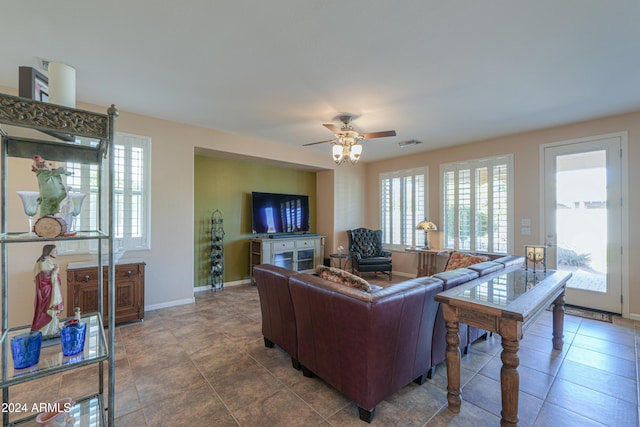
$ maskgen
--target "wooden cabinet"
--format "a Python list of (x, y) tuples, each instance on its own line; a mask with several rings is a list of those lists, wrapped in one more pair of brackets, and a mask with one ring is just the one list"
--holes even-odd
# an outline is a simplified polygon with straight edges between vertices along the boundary
[[(144, 277), (145, 263), (141, 261), (128, 261), (115, 265), (115, 323), (137, 320), (142, 320), (144, 316)], [(70, 263), (67, 267), (67, 290), (66, 309), (69, 316), (73, 315), (73, 307), (80, 307), (82, 313), (94, 312), (98, 311), (98, 268), (94, 265), (75, 263)], [(107, 280), (107, 267), (103, 265), (103, 284), (105, 288), (103, 305), (104, 309), (108, 309), (106, 288)]]
[(323, 264), (325, 236), (315, 236), (301, 235), (299, 236), (281, 238), (253, 238), (250, 242), (250, 273), (253, 281), (253, 266), (260, 264), (271, 264), (286, 268), (300, 272), (313, 272), (316, 266)]

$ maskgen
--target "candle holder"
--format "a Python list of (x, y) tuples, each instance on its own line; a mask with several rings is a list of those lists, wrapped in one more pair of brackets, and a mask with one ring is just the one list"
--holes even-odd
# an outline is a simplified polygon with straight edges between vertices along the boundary
[(536, 265), (540, 263), (543, 267), (546, 273), (546, 246), (542, 245), (525, 245), (525, 254), (526, 258), (525, 265), (525, 270), (529, 270), (529, 263), (532, 262), (532, 269), (535, 274), (536, 269)]
[(86, 196), (86, 193), (68, 193), (73, 205), (73, 209), (71, 213), (72, 217), (72, 222), (71, 226), (70, 231), (77, 232), (77, 218), (80, 214), (83, 202)]
[(29, 226), (27, 235), (34, 236), (36, 235), (33, 229), (33, 217), (37, 214), (39, 206), (38, 199), (40, 196), (39, 192), (35, 191), (17, 191), (17, 193), (21, 199), (23, 205), (24, 213), (28, 216)]

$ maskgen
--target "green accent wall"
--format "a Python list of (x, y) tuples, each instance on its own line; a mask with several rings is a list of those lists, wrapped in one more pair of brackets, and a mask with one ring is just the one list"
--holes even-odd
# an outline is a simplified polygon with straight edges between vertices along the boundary
[(251, 203), (251, 195), (252, 191), (291, 194), (304, 194), (309, 195), (311, 232), (316, 232), (316, 173), (256, 163), (202, 156), (195, 156), (194, 163), (194, 287), (210, 285), (210, 216), (216, 209), (221, 212), (224, 220), (224, 255), (225, 263), (224, 282), (232, 282), (249, 278), (249, 240), (252, 236)]

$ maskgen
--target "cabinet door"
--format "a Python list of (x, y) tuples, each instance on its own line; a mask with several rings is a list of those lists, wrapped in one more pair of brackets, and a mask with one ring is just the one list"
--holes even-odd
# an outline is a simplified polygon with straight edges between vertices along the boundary
[(116, 322), (121, 322), (142, 319), (144, 315), (143, 289), (141, 289), (143, 285), (143, 271), (141, 265), (126, 265), (116, 266), (115, 279)]
[(315, 253), (314, 249), (308, 249), (304, 250), (297, 250), (297, 271), (313, 270), (314, 266), (314, 261)]
[[(89, 313), (98, 312), (98, 278), (97, 269), (81, 269), (68, 272), (68, 285), (67, 300), (65, 300), (66, 315), (70, 317), (74, 315), (74, 307), (80, 307), (82, 314)], [(105, 294), (103, 301), (105, 308), (107, 300)]]
[(98, 312), (98, 288), (96, 283), (83, 283), (81, 284), (75, 284), (73, 288), (73, 299), (67, 303), (67, 312), (70, 317), (72, 315), (74, 307), (80, 307), (82, 313), (87, 313)]
[(274, 258), (272, 264), (281, 267), (286, 268), (291, 270), (295, 270), (294, 255), (295, 251), (287, 251), (285, 252), (280, 252), (274, 253)]

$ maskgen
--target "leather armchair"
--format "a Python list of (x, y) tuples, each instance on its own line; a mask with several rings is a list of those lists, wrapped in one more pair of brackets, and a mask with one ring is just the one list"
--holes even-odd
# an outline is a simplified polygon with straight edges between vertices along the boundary
[(359, 275), (364, 272), (385, 272), (389, 274), (389, 280), (392, 280), (392, 267), (391, 252), (383, 249), (382, 240), (382, 234), (381, 230), (375, 230), (364, 228), (353, 229), (347, 231), (349, 242), (349, 248), (352, 266), (352, 272), (356, 272)]

